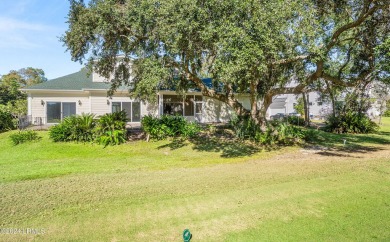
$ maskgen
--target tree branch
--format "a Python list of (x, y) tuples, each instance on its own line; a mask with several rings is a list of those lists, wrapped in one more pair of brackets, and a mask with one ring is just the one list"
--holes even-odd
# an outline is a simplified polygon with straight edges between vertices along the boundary
[[(363, 9), (358, 18), (354, 21), (349, 23), (342, 26), (334, 32), (331, 38), (331, 40), (326, 46), (326, 50), (330, 50), (337, 42), (340, 35), (346, 31), (350, 29), (354, 28), (360, 25), (369, 17), (375, 13), (375, 11), (380, 7), (377, 5), (375, 5), (371, 8), (369, 8), (369, 4), (366, 3), (364, 9)], [(373, 1), (369, 1), (370, 3)]]
[(271, 62), (272, 65), (279, 65), (288, 64), (296, 61), (303, 60), (309, 57), (309, 55), (301, 55), (299, 56), (298, 56), (286, 59), (282, 59), (277, 61)]

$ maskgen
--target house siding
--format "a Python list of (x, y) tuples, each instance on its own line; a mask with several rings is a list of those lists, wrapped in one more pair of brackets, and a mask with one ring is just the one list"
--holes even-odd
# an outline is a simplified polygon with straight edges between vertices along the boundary
[[(95, 94), (90, 96), (91, 105), (91, 109), (90, 112), (98, 116), (103, 115), (107, 113), (111, 112), (111, 104), (112, 100), (109, 99), (105, 96), (107, 95), (99, 94)], [(107, 105), (107, 101), (108, 99), (110, 103), (108, 104)]]
[[(80, 115), (80, 114), (89, 112), (90, 103), (89, 96), (84, 93), (57, 93), (51, 92), (53, 93), (30, 93), (31, 97), (30, 102), (32, 103), (28, 106), (32, 109), (27, 112), (31, 113), (32, 121), (36, 123), (38, 118), (42, 120), (43, 123), (46, 123), (46, 102), (76, 102), (76, 114)], [(42, 100), (45, 103), (42, 106)], [(81, 105), (77, 102), (81, 101)]]
[[(235, 113), (227, 104), (212, 98), (204, 97), (203, 100), (203, 113), (202, 122), (206, 123), (211, 122), (227, 122), (231, 120)], [(250, 98), (247, 96), (238, 96), (237, 98), (239, 102), (241, 102), (244, 107), (245, 108), (249, 110), (250, 108)]]
[[(80, 115), (83, 113), (92, 113), (99, 117), (107, 113), (111, 113), (112, 107), (112, 102), (135, 102), (136, 100), (130, 98), (124, 93), (119, 93), (108, 99), (106, 91), (85, 91), (83, 92), (33, 92), (29, 93), (28, 102), (28, 112), (32, 118), (32, 122), (36, 124), (40, 119), (42, 123), (47, 123), (46, 110), (47, 102), (76, 102), (76, 114)], [(141, 117), (149, 114), (156, 115), (158, 114), (158, 109), (156, 104), (149, 104), (144, 102), (140, 102), (141, 106)], [(44, 105), (41, 104), (43, 100)]]
[[(100, 93), (91, 93), (90, 100), (91, 98), (91, 113), (93, 113), (97, 115), (98, 116), (103, 115), (107, 113), (111, 113), (112, 107), (112, 103), (115, 102), (138, 102), (137, 100), (129, 98), (127, 94), (117, 94), (112, 97), (111, 98), (107, 97), (106, 92), (102, 92)], [(156, 115), (157, 113), (157, 106), (152, 104), (148, 104), (144, 102), (140, 102), (141, 106), (141, 117), (149, 114)], [(106, 102), (108, 101), (109, 103)]]

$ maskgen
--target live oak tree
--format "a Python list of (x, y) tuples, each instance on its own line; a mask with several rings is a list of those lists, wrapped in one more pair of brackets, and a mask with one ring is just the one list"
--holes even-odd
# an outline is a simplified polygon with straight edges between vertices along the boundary
[(316, 68), (316, 72), (320, 78), (314, 81), (318, 90), (322, 92), (322, 96), (326, 96), (330, 99), (333, 109), (333, 116), (337, 116), (336, 100), (339, 94), (346, 91), (359, 93), (363, 95), (368, 85), (373, 81), (384, 82), (389, 78), (389, 70), (383, 66), (389, 58), (385, 45), (386, 41), (389, 37), (389, 5), (387, 1), (318, 1), (317, 7), (319, 14), (320, 25), (325, 30), (322, 39), (326, 40), (321, 44), (324, 48), (324, 52), (321, 58), (312, 63)]
[[(88, 66), (111, 82), (110, 96), (120, 84), (128, 85), (130, 94), (134, 97), (144, 100), (154, 99), (157, 89), (166, 86), (173, 86), (180, 94), (192, 87), (200, 89), (203, 95), (226, 103), (239, 115), (250, 115), (258, 124), (264, 124), (266, 112), (274, 96), (282, 94), (299, 94), (314, 90), (331, 90), (335, 87), (364, 86), (367, 82), (385, 75), (379, 75), (379, 60), (383, 59), (383, 52), (376, 48), (382, 44), (388, 33), (389, 4), (384, 0), (326, 0), (322, 1), (308, 0), (297, 1), (289, 0), (264, 1), (244, 0), (239, 1), (227, 0), (169, 0), (165, 1), (139, 0), (91, 0), (87, 6), (83, 1), (72, 0), (68, 18), (69, 28), (61, 39), (70, 51), (73, 61), (87, 62)], [(250, 94), (251, 110), (246, 110), (237, 98), (237, 94)], [(213, 77), (214, 88), (208, 88), (202, 81), (202, 77)], [(295, 85), (287, 85), (293, 80)]]

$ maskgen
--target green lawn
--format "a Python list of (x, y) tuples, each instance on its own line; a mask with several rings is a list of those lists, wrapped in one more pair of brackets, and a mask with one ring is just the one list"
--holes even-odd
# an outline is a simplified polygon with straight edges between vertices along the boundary
[[(0, 241), (180, 241), (182, 231), (187, 228), (193, 233), (193, 241), (390, 241), (390, 118), (386, 118), (380, 132), (373, 135), (337, 135), (320, 132), (318, 140), (321, 146), (313, 145), (306, 147), (289, 147), (265, 151), (255, 146), (234, 141), (200, 138), (191, 142), (170, 141), (148, 142), (138, 141), (119, 146), (104, 148), (98, 145), (67, 143), (54, 143), (49, 140), (47, 132), (40, 132), (42, 141), (13, 146), (8, 138), (11, 132), (0, 134), (0, 230)], [(38, 235), (24, 234), (4, 234), (6, 228), (43, 229), (44, 233)], [(348, 142), (343, 145), (344, 138)]]

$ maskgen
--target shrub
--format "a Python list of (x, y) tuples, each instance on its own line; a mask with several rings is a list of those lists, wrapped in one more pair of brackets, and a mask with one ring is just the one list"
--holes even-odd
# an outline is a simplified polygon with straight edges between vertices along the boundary
[(351, 93), (346, 96), (344, 104), (341, 106), (337, 116), (332, 115), (327, 117), (326, 122), (325, 131), (339, 133), (371, 133), (376, 131), (380, 127), (370, 119), (367, 114), (367, 112), (370, 107), (370, 102), (369, 98), (365, 95), (360, 93)]
[(70, 141), (87, 142), (92, 142), (94, 139), (94, 129), (96, 125), (95, 119), (95, 115), (91, 114), (83, 114), (79, 116), (73, 116), (66, 118), (65, 118), (63, 123), (69, 127), (71, 131), (71, 135), (69, 137)]
[(153, 139), (157, 139), (160, 140), (169, 137), (174, 137), (181, 136), (186, 138), (193, 137), (201, 131), (199, 125), (193, 122), (188, 122), (184, 117), (180, 116), (176, 116), (164, 115), (159, 118), (150, 115), (143, 117), (141, 122), (143, 131)]
[(172, 135), (169, 128), (164, 124), (162, 124), (161, 120), (150, 115), (146, 116), (144, 116), (141, 121), (141, 125), (144, 132), (150, 136), (151, 138), (160, 140)]
[(49, 128), (49, 137), (55, 142), (63, 142), (70, 141), (69, 137), (71, 136), (71, 130), (69, 126), (63, 123), (60, 123)]
[(260, 139), (256, 141), (262, 144), (271, 145), (275, 144), (290, 145), (302, 142), (305, 137), (305, 133), (304, 129), (294, 125), (288, 124), (284, 122), (273, 121), (268, 123), (267, 126), (266, 131), (259, 135)]
[(124, 130), (108, 130), (103, 133), (99, 134), (96, 139), (97, 143), (104, 145), (104, 147), (108, 146), (109, 145), (118, 145), (126, 142), (126, 131)]
[(257, 136), (262, 132), (259, 125), (256, 125), (254, 121), (249, 115), (244, 115), (246, 116), (238, 116), (231, 120), (229, 123), (233, 129), (234, 132), (237, 138), (244, 139), (253, 139)]
[(304, 126), (305, 124), (304, 118), (296, 116), (288, 116), (284, 118), (284, 121), (290, 124), (300, 126)]
[(317, 141), (319, 137), (319, 133), (318, 130), (311, 128), (307, 128), (306, 130), (305, 128), (304, 135), (304, 140), (308, 142), (310, 142)]
[(371, 120), (366, 114), (362, 113), (358, 113), (351, 111), (347, 111), (349, 112), (340, 113), (337, 117), (331, 116), (328, 117), (325, 123), (326, 125), (324, 129), (325, 131), (339, 133), (371, 133), (377, 131), (379, 127), (376, 123)]
[(118, 145), (126, 142), (127, 138), (126, 123), (128, 120), (126, 116), (126, 112), (122, 110), (122, 111), (104, 115), (97, 121), (97, 125), (95, 130), (96, 138), (97, 143), (104, 145), (105, 147), (108, 145)]
[(276, 120), (271, 122), (268, 122), (265, 130), (263, 132), (259, 126), (248, 116), (244, 116), (242, 117), (238, 117), (230, 121), (230, 123), (237, 138), (251, 140), (259, 143), (264, 145), (283, 144), (292, 144), (301, 142), (305, 137), (305, 132), (302, 128)]
[(83, 114), (79, 116), (71, 116), (67, 117), (60, 123), (50, 128), (49, 136), (56, 142), (76, 141), (81, 142), (90, 142), (94, 140), (94, 128), (96, 124), (93, 114)]
[(0, 132), (11, 130), (15, 129), (16, 127), (16, 121), (12, 115), (11, 112), (8, 111), (3, 109), (0, 109)]
[(305, 134), (303, 130), (296, 126), (287, 124), (286, 123), (282, 123), (275, 127), (275, 129), (277, 133), (277, 142), (280, 144), (290, 144), (299, 143), (305, 136)]
[(26, 142), (31, 141), (38, 140), (42, 137), (39, 137), (37, 132), (32, 130), (23, 130), (25, 131), (20, 131), (17, 133), (10, 135), (10, 138), (13, 144), (16, 145)]
[(187, 138), (191, 138), (196, 136), (201, 130), (200, 126), (197, 123), (193, 122), (187, 122), (187, 124), (182, 128), (181, 132), (181, 136)]
[(125, 111), (122, 111), (108, 114), (106, 114), (100, 117), (100, 119), (96, 120), (94, 114), (83, 114), (79, 116), (73, 116), (67, 117), (60, 123), (50, 128), (49, 137), (55, 142), (67, 142), (71, 141), (84, 142), (90, 142), (94, 141), (105, 146), (110, 145), (114, 145), (123, 143), (126, 141), (127, 133), (125, 128), (127, 120)]

